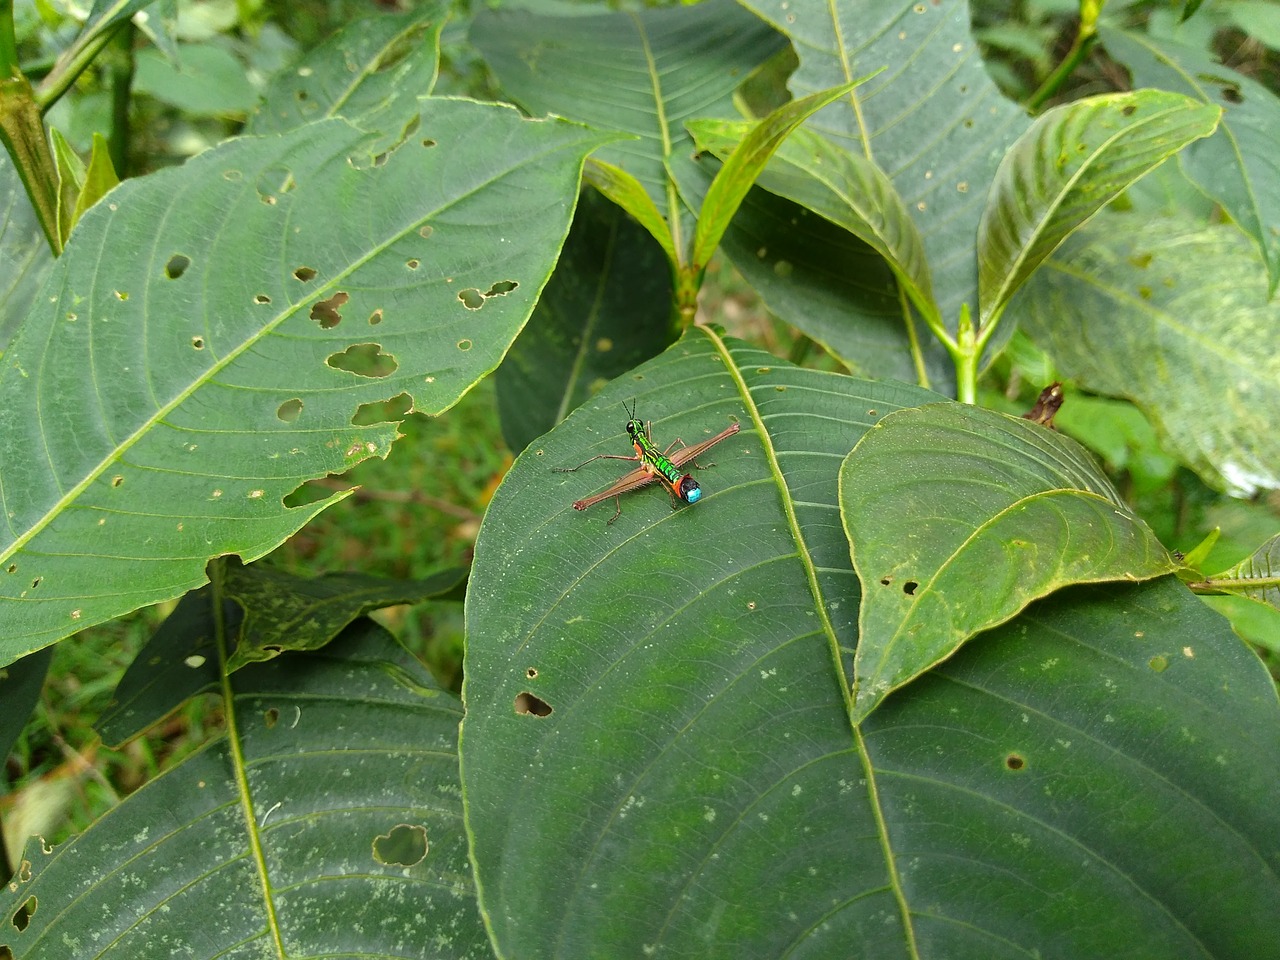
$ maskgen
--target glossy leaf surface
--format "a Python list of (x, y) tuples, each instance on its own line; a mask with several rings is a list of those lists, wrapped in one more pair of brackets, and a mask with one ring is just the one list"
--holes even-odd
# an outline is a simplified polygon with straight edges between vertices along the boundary
[[(229, 552), (254, 560), (295, 531), (330, 500), (292, 508), (283, 501), (304, 482), (386, 453), (398, 433), (395, 423), (362, 424), (361, 407), (405, 395), (417, 412), (439, 414), (499, 362), (527, 318), (567, 232), (584, 156), (606, 139), (567, 122), (524, 122), (514, 110), (458, 100), (425, 100), (419, 134), (375, 164), (362, 134), (342, 120), (321, 121), (275, 137), (234, 139), (175, 169), (125, 183), (86, 215), (0, 368), (0, 489), (7, 513), (0, 537), (0, 662), (6, 662), (76, 630), (199, 586), (207, 559)], [(334, 209), (356, 212), (336, 229)]]
[(1174, 571), (1175, 564), (1149, 528), (1125, 504), (1087, 451), (1074, 441), (1030, 421), (962, 404), (934, 404), (886, 416), (861, 439), (844, 463), (840, 480), (842, 515), (863, 589), (856, 663), (854, 719), (864, 718), (890, 693), (948, 657), (974, 634), (1008, 620), (1033, 600), (1072, 584), (1113, 580), (1143, 580)]
[[(791, 956), (1111, 958), (1117, 943), (1141, 959), (1246, 955), (1278, 941), (1280, 918), (1266, 907), (1280, 895), (1280, 815), (1269, 798), (1280, 759), (1280, 715), (1272, 683), (1253, 655), (1175, 579), (1063, 590), (968, 644), (854, 726), (849, 716), (859, 590), (839, 516), (839, 466), (860, 435), (892, 411), (937, 399), (918, 389), (793, 368), (761, 352), (698, 327), (663, 355), (617, 381), (519, 457), (493, 501), (478, 539), (467, 604), (466, 716), (460, 745), (466, 810), (483, 905), (501, 957), (668, 956), (694, 959)], [(551, 471), (598, 453), (627, 453), (619, 403), (634, 397), (658, 444), (709, 437), (736, 419), (743, 430), (714, 447), (696, 471), (703, 500), (674, 510), (657, 486), (624, 495), (616, 523), (607, 504), (579, 514), (570, 503), (624, 471), (604, 460), (567, 475)]]

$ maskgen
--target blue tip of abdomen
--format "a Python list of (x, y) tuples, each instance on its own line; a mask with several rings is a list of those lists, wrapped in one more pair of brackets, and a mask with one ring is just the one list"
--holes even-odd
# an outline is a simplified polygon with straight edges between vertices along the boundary
[(695, 503), (701, 498), (701, 488), (695, 488), (687, 492), (685, 499), (689, 503)]

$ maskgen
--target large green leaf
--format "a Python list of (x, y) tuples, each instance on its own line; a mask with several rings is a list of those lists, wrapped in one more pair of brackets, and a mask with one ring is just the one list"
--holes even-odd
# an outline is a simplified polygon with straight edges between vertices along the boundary
[(1094, 392), (1129, 398), (1139, 405), (1164, 435), (1167, 449), (1211, 483), (1240, 496), (1280, 486), (1280, 436), (1274, 428), (1273, 410), (1280, 409), (1280, 304), (1268, 302), (1266, 274), (1256, 248), (1233, 226), (1202, 227), (1184, 220), (1104, 215), (1071, 240), (1037, 272), (1015, 304), (1027, 333), (1054, 356), (1060, 371)]
[(555, 272), (539, 300), (532, 317), (496, 374), (497, 395), (504, 436), (511, 449), (518, 451), (551, 428), (608, 381), (660, 352), (674, 340), (672, 266), (654, 240), (620, 208), (592, 191), (584, 192)]
[(1217, 134), (1188, 148), (1179, 159), (1188, 176), (1219, 202), (1260, 247), (1269, 275), (1268, 293), (1274, 294), (1280, 279), (1280, 99), (1264, 85), (1212, 60), (1202, 51), (1173, 42), (1111, 29), (1099, 31), (1109, 54), (1131, 70), (1135, 83), (1179, 92), (1225, 111)]
[(382, 13), (354, 21), (312, 50), (300, 62), (274, 76), (263, 102), (247, 124), (246, 132), (260, 134), (283, 131), (317, 119), (338, 116), (347, 117), (363, 129), (388, 135), (392, 143), (419, 114), (418, 98), (430, 94), (437, 77), (440, 35), (445, 15), (440, 4), (425, 3), (406, 13)]
[[(881, 67), (889, 69), (855, 91), (851, 100), (826, 108), (807, 125), (850, 152), (866, 157), (888, 175), (922, 235), (936, 297), (943, 317), (954, 331), (961, 303), (967, 302), (976, 315), (978, 271), (975, 238), (986, 195), (1001, 156), (1029, 123), (1018, 106), (1004, 99), (986, 72), (970, 29), (969, 4), (963, 0), (920, 3), (913, 0), (792, 0), (785, 5), (750, 1), (746, 4), (792, 39), (800, 62), (788, 85), (796, 97), (825, 89)], [(750, 278), (773, 265), (772, 254), (755, 263), (734, 261)], [(841, 357), (859, 360), (857, 338), (846, 345), (827, 339)], [(785, 318), (803, 328), (808, 321), (803, 313)], [(902, 352), (910, 348), (905, 330), (898, 338)]]
[(436, 688), (426, 670), (377, 625), (360, 620), (323, 653), (287, 655), (240, 671), (230, 680), (232, 732), (144, 786), (76, 838), (48, 852), (33, 840), (4, 899), (0, 950), (7, 946), (15, 959), (93, 957), (103, 960), (251, 957), (420, 957), (479, 958), (492, 956), (475, 902), (457, 786), (456, 731), (461, 712), (456, 700)]
[(865, 718), (887, 695), (951, 655), (974, 634), (1008, 620), (1035, 599), (1074, 583), (1147, 579), (1174, 571), (1176, 564), (1143, 521), (1127, 507), (1090, 455), (1074, 441), (1028, 420), (950, 402), (902, 411), (884, 418), (863, 437), (845, 461), (840, 480), (842, 516), (863, 591), (855, 669), (854, 719)]
[(1182, 96), (1153, 89), (1098, 96), (1058, 106), (1041, 115), (1002, 160), (979, 230), (980, 325), (984, 326), (1000, 315), (1014, 293), (1053, 251), (1124, 189), (1193, 140), (1208, 136), (1215, 128), (1222, 111)]
[(362, 407), (403, 395), (417, 412), (439, 414), (498, 364), (532, 309), (567, 232), (584, 155), (607, 138), (566, 122), (524, 122), (512, 109), (459, 100), (427, 100), (416, 135), (374, 163), (360, 132), (340, 120), (321, 121), (279, 136), (233, 140), (178, 168), (124, 184), (85, 216), (0, 368), (0, 489), (6, 509), (0, 551), (0, 662), (6, 662), (78, 629), (199, 586), (207, 559), (230, 552), (251, 560), (273, 548), (331, 501), (290, 508), (284, 501), (301, 483), (387, 452), (398, 431), (394, 422), (363, 423)]
[(7, 757), (38, 701), (52, 657), (52, 648), (45, 648), (0, 669), (0, 757)]
[(470, 35), (501, 82), (504, 94), (534, 114), (553, 113), (606, 129), (631, 133), (640, 139), (620, 141), (600, 150), (597, 157), (635, 176), (670, 223), (682, 214), (671, 180), (692, 164), (693, 144), (683, 122), (698, 116), (733, 115), (732, 94), (747, 74), (783, 45), (782, 38), (730, 0), (708, 0), (695, 6), (587, 16), (551, 17), (513, 9), (485, 9), (476, 16)]
[[(918, 389), (799, 369), (698, 327), (662, 356), (616, 382), (518, 458), (483, 522), (467, 597), (466, 715), (460, 744), (465, 804), (483, 907), (501, 957), (975, 957), (1114, 958), (1170, 958), (1272, 954), (1280, 936), (1280, 815), (1271, 799), (1280, 758), (1280, 713), (1271, 679), (1222, 622), (1170, 576), (1148, 584), (1066, 589), (979, 638), (854, 727), (849, 712), (859, 590), (838, 516), (837, 479), (842, 459), (871, 424), (897, 409), (937, 398)], [(702, 502), (673, 510), (660, 489), (625, 494), (616, 523), (607, 504), (578, 514), (570, 505), (626, 469), (600, 460), (571, 475), (551, 471), (596, 453), (626, 453), (619, 404), (633, 397), (659, 442), (700, 439), (736, 420), (743, 428), (703, 457)]]

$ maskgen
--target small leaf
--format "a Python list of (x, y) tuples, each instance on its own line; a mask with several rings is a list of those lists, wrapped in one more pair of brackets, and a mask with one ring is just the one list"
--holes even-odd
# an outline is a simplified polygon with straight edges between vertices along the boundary
[(667, 222), (641, 183), (634, 177), (621, 168), (593, 157), (588, 159), (584, 169), (584, 180), (637, 220), (640, 225), (660, 244), (673, 268), (680, 261)]
[(52, 657), (53, 649), (45, 648), (0, 669), (0, 757), (8, 757), (9, 753), (28, 720), (39, 699)]
[(335, 573), (317, 577), (301, 577), (258, 564), (247, 566), (231, 561), (225, 569), (224, 592), (246, 610), (239, 641), (228, 660), (226, 671), (233, 672), (252, 662), (274, 658), (284, 652), (315, 650), (327, 644), (354, 620), (373, 610), (400, 604), (416, 604), (431, 600), (462, 600), (465, 591), (466, 569), (446, 569), (427, 578), (411, 580), (388, 579), (353, 573)]
[(77, 198), (84, 186), (86, 171), (84, 163), (59, 130), (53, 128), (50, 132), (51, 148), (58, 177), (57, 224), (60, 245), (65, 245), (77, 218), (75, 211)]
[(1032, 601), (1071, 584), (1117, 580), (1144, 580), (1173, 571), (1175, 564), (1147, 526), (1125, 504), (1085, 450), (1075, 442), (1029, 421), (961, 404), (942, 403), (888, 415), (867, 433), (844, 461), (840, 483), (842, 516), (863, 591), (855, 669), (854, 720), (865, 718), (888, 694), (950, 656), (975, 634), (1010, 619)]
[[(703, 198), (691, 250), (690, 265), (695, 272), (705, 268), (742, 201), (774, 153), (788, 136), (817, 111), (848, 93), (870, 77), (862, 78), (784, 104), (761, 120), (746, 127), (732, 152), (720, 158), (724, 161)], [(695, 123), (686, 124), (697, 141)]]
[[(756, 181), (760, 187), (803, 206), (853, 234), (883, 257), (912, 301), (925, 315), (938, 319), (938, 308), (933, 299), (932, 284), (921, 238), (892, 182), (874, 163), (860, 155), (848, 151), (803, 128), (785, 141)], [(735, 156), (740, 142), (753, 125), (734, 121), (694, 121), (688, 125), (700, 149), (708, 150), (719, 157)]]
[(1265, 541), (1252, 555), (1232, 567), (1208, 578), (1205, 585), (1212, 589), (1243, 596), (1280, 610), (1280, 533)]
[(235, 743), (221, 738), (141, 787), (73, 839), (49, 851), (33, 840), (0, 904), (0, 947), (17, 959), (94, 956), (103, 960), (154, 960), (175, 955), (205, 960), (231, 956), (315, 958), (340, 954), (353, 960), (427, 955), (476, 960), (493, 956), (476, 904), (458, 784), (456, 738), (462, 705), (436, 687), (428, 672), (381, 627), (361, 619), (321, 653), (292, 653), (241, 671), (227, 681), (233, 694), (223, 708), (234, 719)]
[[(1193, 144), (1179, 156), (1179, 162), (1188, 177), (1220, 204), (1261, 249), (1268, 274), (1268, 296), (1273, 297), (1280, 283), (1280, 179), (1277, 175), (1276, 159), (1280, 154), (1280, 98), (1263, 84), (1213, 60), (1202, 50), (1146, 35), (1106, 29), (1099, 32), (1109, 54), (1131, 71), (1135, 83), (1175, 91), (1223, 110), (1223, 119), (1215, 135)], [(1270, 22), (1277, 23), (1275, 4), (1267, 4)]]
[(75, 203), (73, 225), (95, 204), (120, 182), (112, 164), (108, 143), (101, 135), (95, 132), (89, 162), (86, 169), (84, 182)]
[(979, 273), (980, 329), (1000, 316), (1012, 295), (1062, 242), (1132, 183), (1193, 140), (1212, 134), (1222, 111), (1177, 94), (1142, 89), (1131, 93), (1097, 96), (1056, 107), (1041, 115), (1005, 156), (999, 168), (979, 230)]

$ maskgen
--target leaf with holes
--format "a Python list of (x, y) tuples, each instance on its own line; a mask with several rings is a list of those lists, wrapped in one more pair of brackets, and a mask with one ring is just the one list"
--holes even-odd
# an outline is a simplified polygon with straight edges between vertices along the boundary
[(566, 235), (585, 154), (609, 138), (563, 121), (530, 122), (508, 108), (458, 100), (427, 100), (415, 135), (375, 164), (368, 159), (365, 136), (342, 120), (321, 121), (278, 136), (231, 140), (182, 166), (123, 184), (85, 216), (0, 367), (0, 492), (6, 509), (0, 539), (0, 663), (147, 603), (179, 595), (203, 583), (206, 560), (231, 552), (249, 561), (266, 553), (337, 497), (295, 506), (292, 495), (304, 482), (387, 453), (398, 432), (395, 422), (370, 422), (365, 412), (399, 396), (420, 413), (439, 414), (498, 364), (529, 315)]
[(74, 839), (47, 852), (37, 840), (29, 844), (5, 897), (0, 947), (15, 959), (93, 955), (100, 960), (154, 960), (171, 957), (177, 944), (187, 957), (265, 956), (374, 958), (435, 955), (478, 960), (492, 955), (475, 901), (457, 785), (456, 732), (462, 709), (455, 699), (436, 688), (427, 671), (377, 624), (361, 619), (320, 654), (291, 653), (241, 671), (228, 681), (230, 733), (139, 789)]
[[(480, 894), (499, 955), (541, 958), (658, 956), (696, 960), (753, 957), (1112, 957), (1117, 943), (1144, 960), (1265, 955), (1280, 938), (1280, 917), (1268, 907), (1280, 897), (1280, 813), (1271, 798), (1280, 758), (1280, 708), (1265, 668), (1176, 578), (1063, 590), (975, 640), (854, 726), (849, 710), (860, 591), (839, 517), (838, 476), (845, 455), (871, 426), (894, 411), (938, 399), (924, 390), (797, 368), (699, 327), (661, 356), (614, 382), (518, 458), (486, 513), (469, 584), (461, 762), (466, 813)], [(702, 441), (736, 421), (742, 429), (699, 458), (700, 502), (675, 508), (657, 485), (623, 495), (617, 521), (610, 502), (578, 513), (571, 502), (604, 487), (627, 467), (599, 460), (569, 474), (552, 471), (598, 454), (627, 454), (621, 403), (633, 399), (658, 444)]]
[(517, 452), (558, 423), (608, 381), (659, 353), (674, 340), (671, 265), (651, 236), (616, 205), (592, 191), (584, 191), (555, 272), (539, 300), (533, 315), (495, 375), (502, 430), (509, 447)]
[(465, 568), (448, 568), (426, 578), (413, 580), (391, 579), (346, 572), (333, 573), (318, 577), (301, 577), (257, 564), (246, 566), (232, 562), (227, 565), (223, 589), (246, 611), (238, 642), (228, 659), (227, 670), (232, 672), (252, 662), (274, 658), (283, 652), (313, 650), (324, 646), (352, 621), (371, 611), (399, 604), (417, 604), (432, 600), (463, 600), (467, 572)]
[(296, 63), (274, 77), (257, 112), (249, 120), (245, 132), (256, 134), (281, 132), (318, 119), (341, 116), (365, 130), (383, 134), (387, 146), (399, 139), (419, 113), (419, 98), (430, 94), (437, 76), (440, 34), (446, 13), (439, 3), (424, 3), (405, 13), (380, 13), (351, 22)]
[(1107, 213), (1078, 234), (1039, 270), (1015, 305), (1027, 334), (1053, 356), (1060, 371), (1091, 391), (1132, 399), (1159, 429), (1163, 447), (1210, 483), (1239, 497), (1280, 487), (1280, 433), (1274, 429), (1274, 411), (1280, 408), (1280, 303), (1268, 299), (1266, 274), (1257, 249), (1234, 225), (1205, 226), (1180, 218), (1127, 217)]
[[(1261, 83), (1212, 60), (1202, 51), (1167, 40), (1104, 28), (1099, 32), (1108, 53), (1130, 70), (1136, 83), (1178, 92), (1223, 110), (1222, 122), (1213, 136), (1193, 144), (1178, 157), (1189, 178), (1217, 201), (1260, 248), (1269, 275), (1268, 292), (1272, 297), (1280, 283), (1280, 168), (1276, 167), (1280, 150), (1280, 98)], [(1275, 22), (1275, 10), (1269, 9), (1266, 16)]]
[(980, 284), (980, 327), (998, 318), (1014, 293), (1053, 251), (1129, 185), (1195, 139), (1207, 137), (1215, 128), (1222, 111), (1181, 96), (1152, 89), (1093, 97), (1056, 107), (1041, 115), (1002, 160), (979, 230)]
[(1035, 599), (1072, 584), (1116, 580), (1144, 580), (1174, 571), (1175, 564), (1150, 529), (1129, 509), (1085, 449), (1072, 440), (1028, 420), (961, 404), (934, 404), (885, 417), (863, 437), (845, 460), (840, 479), (842, 517), (863, 591), (854, 690), (854, 719), (865, 718), (887, 695), (951, 655), (976, 633), (1008, 620)]

